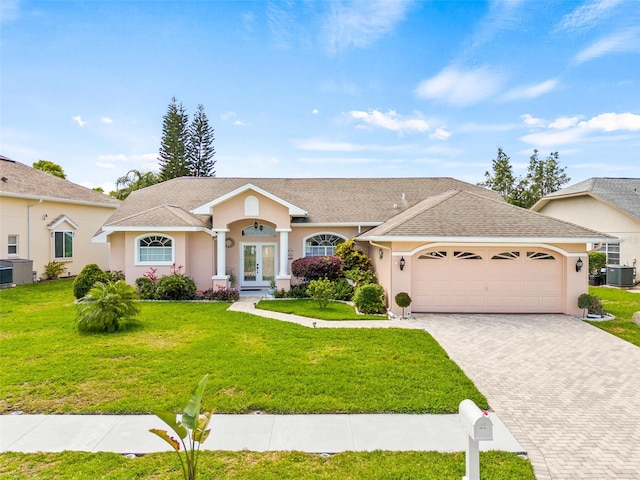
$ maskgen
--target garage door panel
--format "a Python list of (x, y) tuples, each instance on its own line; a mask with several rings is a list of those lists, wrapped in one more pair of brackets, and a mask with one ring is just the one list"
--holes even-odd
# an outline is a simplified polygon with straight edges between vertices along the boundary
[[(561, 313), (561, 297), (563, 293), (562, 257), (554, 253), (555, 260), (538, 260), (550, 257), (550, 253), (536, 252), (530, 256), (531, 251), (510, 249), (509, 252), (520, 252), (506, 259), (495, 260), (496, 255), (506, 252), (490, 249), (478, 250), (451, 247), (444, 258), (426, 260), (414, 258), (412, 274), (413, 312), (436, 312), (519, 313)], [(482, 260), (455, 257), (454, 253), (462, 251), (480, 256)]]

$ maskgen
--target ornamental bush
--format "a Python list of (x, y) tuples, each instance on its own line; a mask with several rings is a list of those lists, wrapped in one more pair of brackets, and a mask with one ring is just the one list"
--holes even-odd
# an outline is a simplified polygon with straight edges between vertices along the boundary
[(366, 314), (376, 314), (385, 312), (385, 301), (384, 290), (380, 284), (367, 284), (357, 288), (353, 298), (353, 302), (359, 311)]
[(237, 289), (229, 288), (218, 286), (215, 290), (211, 289), (205, 291), (203, 295), (206, 300), (220, 301), (225, 302), (233, 302), (239, 300), (239, 293)]
[(85, 266), (74, 280), (73, 285), (73, 292), (76, 299), (84, 297), (97, 282), (108, 283), (111, 279), (110, 275), (105, 272), (95, 263), (85, 265)]
[(67, 269), (66, 262), (54, 261), (47, 263), (44, 267), (44, 273), (48, 279), (58, 279)]
[(346, 279), (352, 280), (355, 284), (356, 288), (364, 285), (377, 283), (377, 277), (374, 271), (368, 270), (351, 270), (343, 272)]
[(181, 273), (175, 273), (170, 275), (164, 276), (157, 281), (155, 298), (159, 300), (191, 300), (195, 298), (196, 294), (196, 286), (193, 279)]
[(355, 248), (355, 239), (352, 238), (336, 246), (334, 255), (342, 259), (342, 267), (344, 271), (357, 270), (363, 271), (370, 270), (371, 266), (371, 259), (363, 252)]
[(336, 300), (347, 301), (351, 301), (353, 296), (354, 291), (354, 287), (350, 284), (346, 278), (341, 278), (333, 283), (334, 299)]
[(78, 302), (76, 316), (76, 321), (78, 329), (83, 332), (113, 332), (130, 327), (138, 323), (136, 317), (140, 311), (136, 303), (137, 297), (133, 288), (121, 280), (116, 282), (98, 283), (83, 297)]
[(135, 280), (136, 288), (137, 293), (141, 299), (146, 300), (150, 300), (155, 299), (156, 293), (156, 284), (150, 278), (146, 277), (140, 277)]
[(333, 283), (329, 280), (325, 278), (311, 281), (306, 289), (309, 295), (317, 304), (319, 308), (326, 308), (329, 302), (334, 299)]
[(334, 256), (315, 256), (299, 258), (292, 262), (291, 269), (293, 275), (299, 278), (303, 278), (309, 281), (325, 278), (329, 280), (335, 280), (340, 277), (342, 269), (342, 260)]

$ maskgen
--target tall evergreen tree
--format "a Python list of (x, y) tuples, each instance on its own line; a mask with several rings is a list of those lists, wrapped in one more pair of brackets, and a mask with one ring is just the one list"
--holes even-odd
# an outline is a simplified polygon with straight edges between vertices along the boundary
[(213, 143), (214, 139), (214, 129), (210, 127), (202, 104), (199, 104), (189, 127), (188, 158), (188, 164), (191, 176), (215, 176), (215, 161), (213, 158), (215, 151)]
[(185, 176), (190, 174), (187, 156), (188, 132), (188, 116), (181, 102), (179, 104), (174, 96), (171, 101), (168, 107), (167, 112), (163, 118), (162, 137), (159, 151), (160, 177), (162, 181), (178, 177)]
[(504, 199), (507, 200), (512, 196), (514, 186), (516, 182), (509, 156), (499, 146), (497, 157), (492, 160), (492, 173), (485, 171), (485, 182), (477, 184), (498, 192), (499, 192)]

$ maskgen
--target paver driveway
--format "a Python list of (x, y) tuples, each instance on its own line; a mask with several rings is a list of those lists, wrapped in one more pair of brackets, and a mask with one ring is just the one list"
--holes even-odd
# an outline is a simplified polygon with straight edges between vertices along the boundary
[(528, 452), (538, 479), (640, 479), (640, 349), (577, 319), (562, 315), (424, 315), (415, 315), (486, 396), (492, 407)]

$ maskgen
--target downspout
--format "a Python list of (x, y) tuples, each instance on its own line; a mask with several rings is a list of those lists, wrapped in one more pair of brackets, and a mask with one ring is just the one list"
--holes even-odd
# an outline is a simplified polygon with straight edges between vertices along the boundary
[(42, 197), (39, 201), (33, 204), (29, 204), (27, 205), (28, 209), (28, 233), (27, 237), (28, 241), (28, 258), (29, 260), (33, 260), (31, 254), (31, 243), (32, 245), (31, 238), (31, 207), (41, 204), (43, 201)]

